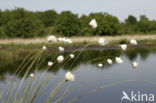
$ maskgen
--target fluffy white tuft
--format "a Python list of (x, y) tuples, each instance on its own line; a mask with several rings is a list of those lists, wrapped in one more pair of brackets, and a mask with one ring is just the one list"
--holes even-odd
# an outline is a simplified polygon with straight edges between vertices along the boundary
[(98, 66), (99, 67), (101, 68), (103, 65), (104, 64), (99, 63)]
[(121, 47), (121, 49), (125, 51), (126, 51), (127, 47), (127, 44), (123, 44), (119, 46)]
[(131, 39), (130, 42), (130, 44), (135, 45), (137, 45), (137, 41), (135, 39)]
[(67, 81), (74, 81), (75, 79), (75, 75), (70, 72), (67, 72), (65, 75), (66, 82)]
[(107, 59), (107, 63), (110, 64), (112, 64), (112, 60), (111, 59)]
[(97, 29), (97, 23), (95, 19), (92, 19), (89, 24), (89, 26), (90, 26), (95, 29), (96, 27)]
[(64, 59), (65, 58), (61, 55), (57, 57), (57, 60), (60, 64)]
[(121, 58), (117, 57), (116, 56), (115, 60), (117, 63), (118, 64), (122, 64), (123, 62), (123, 60)]

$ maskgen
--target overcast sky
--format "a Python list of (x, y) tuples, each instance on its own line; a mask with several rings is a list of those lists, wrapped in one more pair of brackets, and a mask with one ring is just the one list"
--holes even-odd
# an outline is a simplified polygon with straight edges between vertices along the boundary
[(82, 14), (88, 14), (92, 12), (106, 12), (118, 17), (120, 20), (124, 20), (129, 14), (139, 17), (139, 15), (145, 14), (148, 18), (152, 19), (156, 19), (156, 0), (0, 0), (0, 9), (4, 10), (7, 9), (13, 9), (16, 7), (22, 7), (28, 10), (37, 11), (42, 11), (50, 9), (54, 9), (58, 12), (60, 13), (61, 11), (68, 10), (72, 11), (73, 13)]

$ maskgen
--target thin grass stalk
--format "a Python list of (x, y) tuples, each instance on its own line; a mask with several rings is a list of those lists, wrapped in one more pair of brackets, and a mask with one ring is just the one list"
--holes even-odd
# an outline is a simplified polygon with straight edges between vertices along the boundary
[(49, 97), (46, 102), (46, 103), (50, 103), (51, 100), (55, 94), (58, 89), (64, 82), (65, 81), (64, 78), (63, 79), (57, 86), (51, 93)]
[[(41, 64), (45, 61), (46, 57), (45, 59), (41, 59), (43, 60), (39, 63), (39, 62), (38, 60), (38, 65), (36, 67), (34, 74), (37, 72), (37, 68), (39, 68)], [(37, 84), (41, 77), (41, 75), (40, 75), (35, 82), (36, 82), (32, 88), (32, 90), (34, 90)]]
[[(15, 86), (14, 86), (15, 88), (12, 88), (12, 85), (13, 85), (13, 80), (11, 86), (10, 86), (9, 91), (11, 91), (10, 93), (9, 92), (7, 97), (8, 98), (8, 103), (9, 103), (11, 96), (14, 90), (17, 87), (18, 84), (15, 84)], [(35, 54), (33, 57), (30, 58), (30, 60), (25, 64), (22, 69), (36, 56)], [(18, 77), (19, 73), (17, 74), (17, 77)], [(9, 97), (9, 98), (8, 97)]]
[(54, 102), (55, 103), (60, 103), (66, 94), (69, 90), (71, 86), (71, 82), (67, 88), (66, 88), (64, 92), (60, 97), (59, 99)]
[(40, 51), (39, 54), (33, 61), (29, 67), (28, 68), (25, 74), (24, 73), (24, 77), (23, 77), (19, 86), (15, 95), (14, 103), (15, 102), (16, 102), (17, 95), (26, 77), (30, 69), (31, 69), (35, 62), (38, 57), (42, 52), (42, 50), (40, 54)]
[[(8, 95), (6, 96), (8, 100), (8, 102), (9, 102), (12, 94), (14, 90), (17, 86), (17, 84), (14, 84), (16, 85), (12, 88), (14, 81), (12, 81), (10, 86), (8, 90)], [(30, 58), (33, 59), (33, 58), (34, 57)], [(30, 62), (29, 60), (28, 63)], [(18, 78), (18, 75), (17, 76)]]
[(89, 95), (98, 91), (104, 88), (115, 86), (123, 83), (130, 82), (139, 81), (137, 80), (123, 80), (125, 81), (121, 81), (114, 83), (107, 84), (93, 90), (89, 92), (78, 97), (76, 97), (70, 100), (68, 103), (71, 103), (79, 99)]
[(37, 95), (39, 94), (40, 90), (42, 90), (44, 86), (48, 83), (51, 78), (48, 79), (48, 80), (44, 82), (44, 80), (41, 84), (32, 97), (30, 101), (30, 103), (33, 103), (34, 100)]
[[(30, 78), (30, 83), (27, 91), (26, 94), (25, 102), (23, 103), (27, 103), (28, 96), (29, 92), (33, 79), (33, 77)], [(24, 94), (25, 94), (25, 93), (24, 92)]]
[[(27, 55), (27, 57), (22, 62), (20, 65), (13, 75), (15, 75), (19, 69), (19, 70), (28, 57), (31, 55), (31, 53), (33, 53), (33, 51)], [(14, 77), (13, 77), (8, 81), (8, 85), (7, 86), (6, 85), (1, 94), (3, 94), (9, 86), (10, 81), (11, 83), (14, 83), (12, 81)], [(13, 86), (10, 86), (10, 88)], [(0, 96), (1, 97), (1, 96)], [(0, 99), (1, 99), (1, 98)]]
[[(36, 68), (35, 69), (33, 74), (35, 74), (37, 71), (40, 65), (39, 61), (40, 63), (41, 55), (39, 56), (39, 59), (37, 60)], [(38, 82), (36, 81), (36, 82)], [(37, 84), (37, 83), (36, 84)]]
[[(33, 78), (31, 76), (30, 81), (31, 82), (28, 81), (26, 85), (24, 86), (26, 87), (23, 87), (24, 92), (23, 90), (23, 95), (20, 96), (22, 97), (19, 97), (19, 101), (18, 99), (17, 103), (22, 99), (20, 98), (24, 98), (24, 96), (27, 96), (28, 91), (29, 93), (29, 89), (31, 85), (31, 83)], [(26, 101), (26, 98), (25, 99)]]
[(88, 29), (88, 27), (85, 28), (80, 31), (80, 32), (75, 35), (76, 36), (77, 36), (81, 33)]
[[(44, 94), (45, 93), (51, 89), (51, 87), (56, 83), (51, 84), (48, 88), (47, 86), (46, 90), (44, 90), (44, 91), (39, 93), (37, 96), (38, 97), (42, 97)], [(37, 100), (37, 102), (38, 102), (38, 101)]]

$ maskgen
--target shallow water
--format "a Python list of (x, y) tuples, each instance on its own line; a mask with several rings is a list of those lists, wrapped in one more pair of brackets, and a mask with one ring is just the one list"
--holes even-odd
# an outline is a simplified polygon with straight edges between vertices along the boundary
[[(66, 103), (73, 100), (73, 103), (121, 103), (121, 99), (123, 95), (121, 91), (124, 91), (130, 96), (131, 91), (134, 91), (136, 93), (140, 92), (140, 94), (152, 94), (156, 95), (156, 48), (135, 48), (129, 49), (125, 52), (117, 49), (115, 50), (91, 50), (80, 52), (75, 53), (76, 57), (74, 59), (70, 60), (67, 59), (62, 65), (55, 63), (57, 54), (55, 53), (44, 53), (41, 57), (42, 62), (34, 76), (33, 80), (31, 77), (27, 76), (23, 82), (17, 97), (19, 98), (27, 91), (29, 91), (28, 96), (22, 96), (27, 99), (27, 103), (31, 99), (36, 90), (47, 80), (49, 80), (40, 91), (34, 99), (32, 103), (44, 103), (47, 99), (51, 93), (63, 79), (66, 71), (70, 71), (75, 74), (75, 82), (63, 82), (54, 96), (51, 101), (51, 103), (56, 102)], [(3, 101), (7, 95), (7, 97), (10, 97), (6, 94), (12, 94), (9, 101), (12, 101), (17, 91), (15, 90), (18, 88), (13, 88), (20, 83), (22, 78), (25, 74), (26, 68), (21, 72), (19, 76), (14, 73), (22, 61), (25, 57), (25, 53), (22, 52), (2, 51), (0, 53), (0, 80), (1, 78), (0, 85), (1, 93), (3, 93), (1, 101)], [(114, 60), (116, 56), (120, 57), (124, 60), (124, 64), (116, 64)], [(54, 66), (50, 68), (46, 69), (47, 67), (47, 62), (50, 60), (54, 61)], [(137, 68), (133, 68), (131, 64), (132, 61), (136, 61), (140, 64)], [(112, 59), (114, 63), (112, 65), (108, 65), (105, 61), (109, 58)], [(35, 64), (31, 70), (30, 70), (28, 75), (34, 72), (36, 66)], [(105, 65), (101, 68), (97, 67), (97, 63), (102, 63)], [(66, 57), (70, 54), (68, 53), (60, 53)], [(122, 103), (132, 103), (127, 100), (123, 100)], [(15, 91), (11, 92), (12, 88), (13, 90)], [(11, 89), (9, 88), (11, 85)], [(10, 79), (13, 78), (13, 80)], [(146, 103), (145, 102), (140, 103)]]

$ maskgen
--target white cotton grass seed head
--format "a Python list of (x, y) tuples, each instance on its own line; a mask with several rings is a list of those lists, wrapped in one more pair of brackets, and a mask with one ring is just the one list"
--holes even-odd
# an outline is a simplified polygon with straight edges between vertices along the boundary
[(97, 29), (97, 24), (96, 19), (92, 19), (89, 23), (89, 27), (90, 26), (95, 29), (96, 27)]
[(60, 36), (58, 39), (59, 42), (62, 42), (63, 40), (62, 36), (61, 38)]
[(127, 49), (127, 44), (121, 44), (120, 47), (122, 50), (126, 51)]
[(49, 61), (48, 64), (48, 66), (52, 66), (53, 64), (53, 62)]
[(74, 81), (75, 79), (75, 75), (70, 72), (67, 72), (65, 75), (65, 80), (68, 81)]
[(59, 37), (58, 40), (60, 42), (66, 43), (70, 44), (74, 42), (70, 39), (65, 37)]
[(63, 52), (64, 50), (64, 48), (60, 46), (59, 49), (59, 51)]
[(70, 39), (66, 39), (66, 43), (71, 44), (74, 42)]
[(66, 37), (64, 37), (62, 39), (64, 43), (66, 41)]
[(116, 57), (115, 60), (117, 64), (122, 64), (123, 62), (123, 61), (120, 57)]
[(61, 55), (57, 57), (57, 60), (60, 64), (64, 59), (63, 55)]
[(50, 42), (56, 42), (57, 40), (56, 36), (52, 35), (51, 35), (47, 37), (47, 41)]
[(104, 40), (106, 39), (102, 37), (101, 39), (100, 37), (98, 41), (99, 45), (105, 45), (109, 42), (106, 40)]
[(103, 67), (103, 65), (104, 64), (100, 63), (99, 62), (98, 67), (102, 68), (100, 67)]
[(70, 54), (70, 58), (73, 59), (75, 57), (74, 54)]
[(135, 45), (137, 45), (137, 41), (135, 39), (131, 39), (130, 42), (130, 44)]
[(47, 48), (45, 45), (41, 48), (44, 50), (48, 49)]
[(107, 59), (107, 63), (110, 64), (112, 64), (112, 60), (111, 59)]
[(31, 72), (30, 77), (34, 77), (34, 74), (32, 73)]
[(132, 62), (132, 67), (135, 68), (139, 65), (138, 64), (137, 62)]

